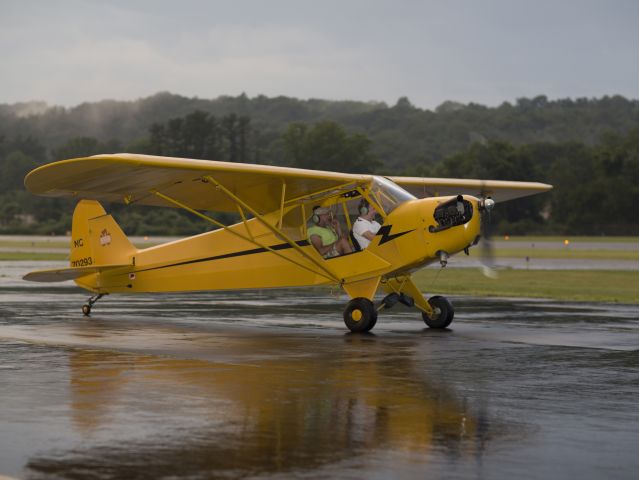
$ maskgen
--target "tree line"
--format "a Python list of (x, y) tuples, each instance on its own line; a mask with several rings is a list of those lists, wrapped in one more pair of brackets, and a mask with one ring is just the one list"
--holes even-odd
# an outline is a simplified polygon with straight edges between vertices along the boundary
[[(114, 139), (127, 147), (148, 138), (151, 124), (163, 125), (166, 129), (183, 128), (177, 124), (168, 126), (171, 119), (184, 119), (196, 110), (220, 120), (235, 115), (235, 122), (248, 118), (254, 131), (260, 134), (247, 140), (255, 147), (248, 160), (271, 164), (281, 164), (283, 155), (281, 137), (291, 123), (314, 124), (324, 121), (334, 121), (350, 132), (363, 134), (371, 141), (370, 150), (382, 164), (397, 171), (424, 165), (434, 166), (448, 156), (465, 151), (474, 143), (488, 140), (501, 141), (517, 146), (535, 143), (553, 143), (578, 142), (593, 147), (607, 130), (621, 134), (639, 126), (639, 101), (616, 95), (597, 98), (558, 99), (552, 100), (543, 95), (532, 98), (522, 98), (493, 107), (473, 103), (445, 102), (432, 110), (415, 107), (405, 96), (392, 105), (381, 102), (332, 101), (315, 99), (303, 100), (283, 96), (270, 98), (262, 95), (250, 98), (246, 95), (224, 96), (213, 99), (191, 98), (164, 92), (136, 101), (106, 101), (82, 104), (72, 108), (52, 107), (36, 102), (0, 106), (0, 133), (8, 138), (27, 137), (37, 138), (49, 151), (76, 137), (90, 137), (103, 141)], [(240, 132), (243, 127), (231, 124), (217, 126), (222, 131), (229, 129)]]
[(534, 143), (518, 146), (498, 141), (475, 144), (465, 151), (449, 157), (432, 169), (433, 176), (501, 179), (527, 181), (534, 180), (552, 184), (554, 188), (550, 193), (532, 196), (499, 204), (495, 211), (500, 233), (524, 234), (529, 233), (595, 235), (639, 235), (639, 211), (636, 207), (639, 201), (639, 129), (634, 129), (626, 134), (607, 133), (595, 145), (589, 146), (579, 142), (551, 143)]
[[(557, 142), (541, 141), (519, 144), (498, 139), (477, 138), (466, 148), (446, 156), (438, 162), (416, 161), (401, 168), (383, 161), (375, 151), (373, 140), (366, 134), (331, 120), (312, 122), (291, 122), (277, 136), (264, 132), (250, 116), (233, 113), (220, 116), (197, 110), (183, 116), (152, 123), (143, 137), (125, 145), (120, 139), (103, 141), (89, 136), (72, 138), (49, 150), (37, 136), (0, 136), (0, 231), (16, 233), (67, 233), (73, 205), (69, 200), (36, 197), (24, 191), (22, 185), (25, 173), (47, 161), (118, 151), (236, 162), (263, 163), (295, 167), (347, 172), (532, 181), (548, 182), (556, 186), (552, 192), (500, 204), (493, 214), (497, 232), (517, 234), (551, 233), (602, 235), (639, 234), (639, 215), (635, 206), (639, 198), (639, 127), (624, 133), (606, 132), (593, 143), (574, 141)], [(128, 234), (147, 235), (176, 235), (196, 233), (209, 228), (198, 219), (177, 210), (113, 205), (109, 207)], [(408, 103), (401, 108), (412, 108)]]

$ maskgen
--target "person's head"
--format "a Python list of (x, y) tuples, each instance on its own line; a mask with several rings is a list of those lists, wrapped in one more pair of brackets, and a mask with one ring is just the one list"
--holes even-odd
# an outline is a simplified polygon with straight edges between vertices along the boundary
[(372, 219), (376, 213), (375, 208), (364, 198), (359, 201), (358, 210), (360, 216), (367, 219)]
[(330, 217), (330, 209), (325, 207), (317, 206), (313, 208), (313, 213), (312, 220), (314, 224), (320, 225), (324, 225), (329, 223)]

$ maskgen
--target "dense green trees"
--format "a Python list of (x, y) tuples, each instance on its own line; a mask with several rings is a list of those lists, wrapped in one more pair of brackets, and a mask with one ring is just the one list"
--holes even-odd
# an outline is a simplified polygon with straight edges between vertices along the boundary
[(33, 168), (34, 168), (46, 158), (44, 146), (35, 139), (31, 137), (24, 137), (20, 136), (10, 139), (0, 135), (0, 193), (19, 187), (22, 183), (25, 175)]
[(378, 168), (380, 164), (371, 151), (371, 141), (367, 136), (357, 133), (349, 135), (343, 127), (332, 121), (324, 121), (311, 126), (300, 122), (290, 124), (283, 137), (286, 164), (295, 167), (309, 169), (336, 171), (348, 173), (372, 173)]
[(52, 160), (59, 160), (82, 157), (106, 153), (113, 153), (122, 151), (123, 147), (118, 140), (111, 140), (106, 142), (102, 142), (92, 137), (77, 137), (69, 140), (56, 148), (52, 149), (51, 154)]
[[(434, 168), (433, 175), (440, 177), (491, 179), (529, 181), (540, 181), (546, 179), (542, 163), (537, 161), (535, 154), (536, 146), (517, 147), (504, 142), (493, 141), (474, 144), (467, 150), (447, 158)], [(542, 216), (543, 210), (549, 199), (547, 195), (538, 195), (500, 204), (493, 214), (493, 222), (497, 225), (499, 230), (507, 230), (513, 233), (525, 233), (531, 230), (538, 230), (540, 225), (544, 223)]]
[(148, 147), (141, 149), (153, 154), (199, 159), (222, 160), (246, 163), (256, 160), (255, 151), (252, 139), (253, 133), (249, 117), (230, 114), (219, 119), (200, 110), (197, 110), (183, 117), (173, 118), (164, 124), (160, 123), (153, 123), (149, 129), (150, 136)]
[(639, 200), (639, 129), (634, 129), (626, 135), (609, 134), (604, 136), (599, 144), (592, 148), (577, 148), (563, 153), (551, 167), (548, 178), (555, 186), (552, 198), (552, 223), (565, 232), (587, 234), (607, 235), (622, 234), (639, 234), (639, 211), (637, 207)]
[[(623, 134), (633, 128), (639, 128), (639, 101), (617, 96), (608, 96), (597, 99), (549, 99), (543, 95), (532, 98), (522, 98), (513, 103), (506, 102), (495, 108), (471, 103), (445, 102), (433, 111), (414, 107), (407, 98), (400, 98), (395, 105), (350, 101), (302, 100), (286, 97), (268, 98), (262, 95), (252, 98), (242, 95), (235, 97), (225, 96), (214, 99), (188, 98), (164, 92), (133, 102), (107, 101), (83, 104), (73, 108), (48, 108), (41, 104), (0, 105), (0, 133), (8, 138), (35, 137), (48, 148), (55, 148), (72, 138), (91, 137), (104, 141), (115, 138), (128, 149), (144, 150), (144, 143), (137, 143), (148, 137), (148, 131), (152, 124), (165, 124), (171, 119), (183, 119), (197, 111), (220, 120), (231, 115), (251, 119), (251, 134), (260, 133), (249, 141), (256, 147), (249, 154), (248, 160), (271, 164), (282, 164), (280, 137), (290, 123), (299, 122), (311, 125), (326, 120), (334, 121), (350, 132), (363, 133), (370, 139), (372, 153), (395, 174), (419, 165), (433, 166), (446, 157), (465, 150), (477, 141), (494, 140), (514, 144), (579, 142), (592, 147), (606, 131)], [(193, 117), (194, 123), (203, 125), (198, 117)], [(235, 124), (230, 130), (241, 128)]]
[(562, 233), (592, 235), (639, 234), (639, 211), (636, 207), (639, 201), (639, 129), (632, 129), (627, 135), (609, 134), (602, 136), (601, 141), (592, 147), (580, 143), (572, 142), (558, 144), (542, 143), (523, 145), (518, 147), (502, 142), (490, 142), (473, 145), (466, 151), (447, 158), (432, 171), (436, 176), (476, 178), (491, 178), (509, 180), (535, 180), (550, 183), (555, 187), (550, 193), (516, 200), (502, 204), (494, 212), (500, 231), (521, 234), (535, 232)]
[[(263, 163), (334, 171), (543, 181), (556, 185), (551, 193), (505, 203), (494, 212), (500, 230), (515, 233), (551, 232), (598, 234), (639, 234), (639, 220), (635, 205), (639, 199), (639, 102), (617, 96), (598, 99), (550, 100), (542, 96), (490, 108), (481, 105), (446, 102), (433, 111), (419, 109), (402, 97), (392, 108), (380, 103), (304, 101), (283, 97), (221, 97), (215, 100), (189, 99), (165, 93), (135, 102), (105, 102), (81, 105), (72, 109), (48, 109), (43, 105), (0, 105), (0, 230), (63, 233), (70, 227), (71, 201), (34, 197), (23, 190), (22, 183), (26, 171), (51, 160), (123, 151), (239, 162)], [(200, 221), (168, 209), (130, 209), (115, 205), (109, 207), (130, 233), (193, 233), (207, 228)]]

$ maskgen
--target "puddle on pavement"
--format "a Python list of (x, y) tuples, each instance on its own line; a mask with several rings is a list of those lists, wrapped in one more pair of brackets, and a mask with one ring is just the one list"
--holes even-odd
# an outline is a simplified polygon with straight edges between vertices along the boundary
[(566, 476), (586, 478), (633, 478), (639, 466), (635, 450), (639, 420), (636, 399), (639, 392), (639, 306), (594, 305), (528, 300), (455, 298), (457, 313), (450, 331), (428, 331), (414, 311), (398, 308), (382, 315), (372, 335), (348, 335), (341, 320), (342, 297), (328, 296), (325, 291), (286, 290), (216, 294), (122, 296), (103, 299), (88, 320), (78, 310), (87, 295), (69, 287), (38, 289), (7, 284), (0, 289), (0, 475), (33, 478), (310, 478), (411, 478), (438, 477), (535, 478)]

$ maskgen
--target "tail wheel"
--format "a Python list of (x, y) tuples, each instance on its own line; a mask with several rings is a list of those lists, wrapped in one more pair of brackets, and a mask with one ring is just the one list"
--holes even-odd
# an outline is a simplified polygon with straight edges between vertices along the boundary
[(366, 298), (360, 297), (353, 299), (348, 303), (344, 312), (344, 322), (351, 332), (366, 332), (370, 330), (375, 326), (377, 319), (377, 311), (373, 303)]
[(433, 296), (428, 301), (433, 310), (432, 318), (425, 313), (421, 313), (424, 321), (428, 327), (436, 329), (443, 329), (448, 327), (452, 321), (454, 316), (454, 310), (453, 306), (449, 300), (442, 296)]
[(88, 299), (88, 303), (83, 305), (82, 307), (82, 311), (84, 315), (88, 317), (90, 314), (93, 305), (101, 298), (105, 295), (108, 295), (105, 293), (101, 293), (91, 297)]

